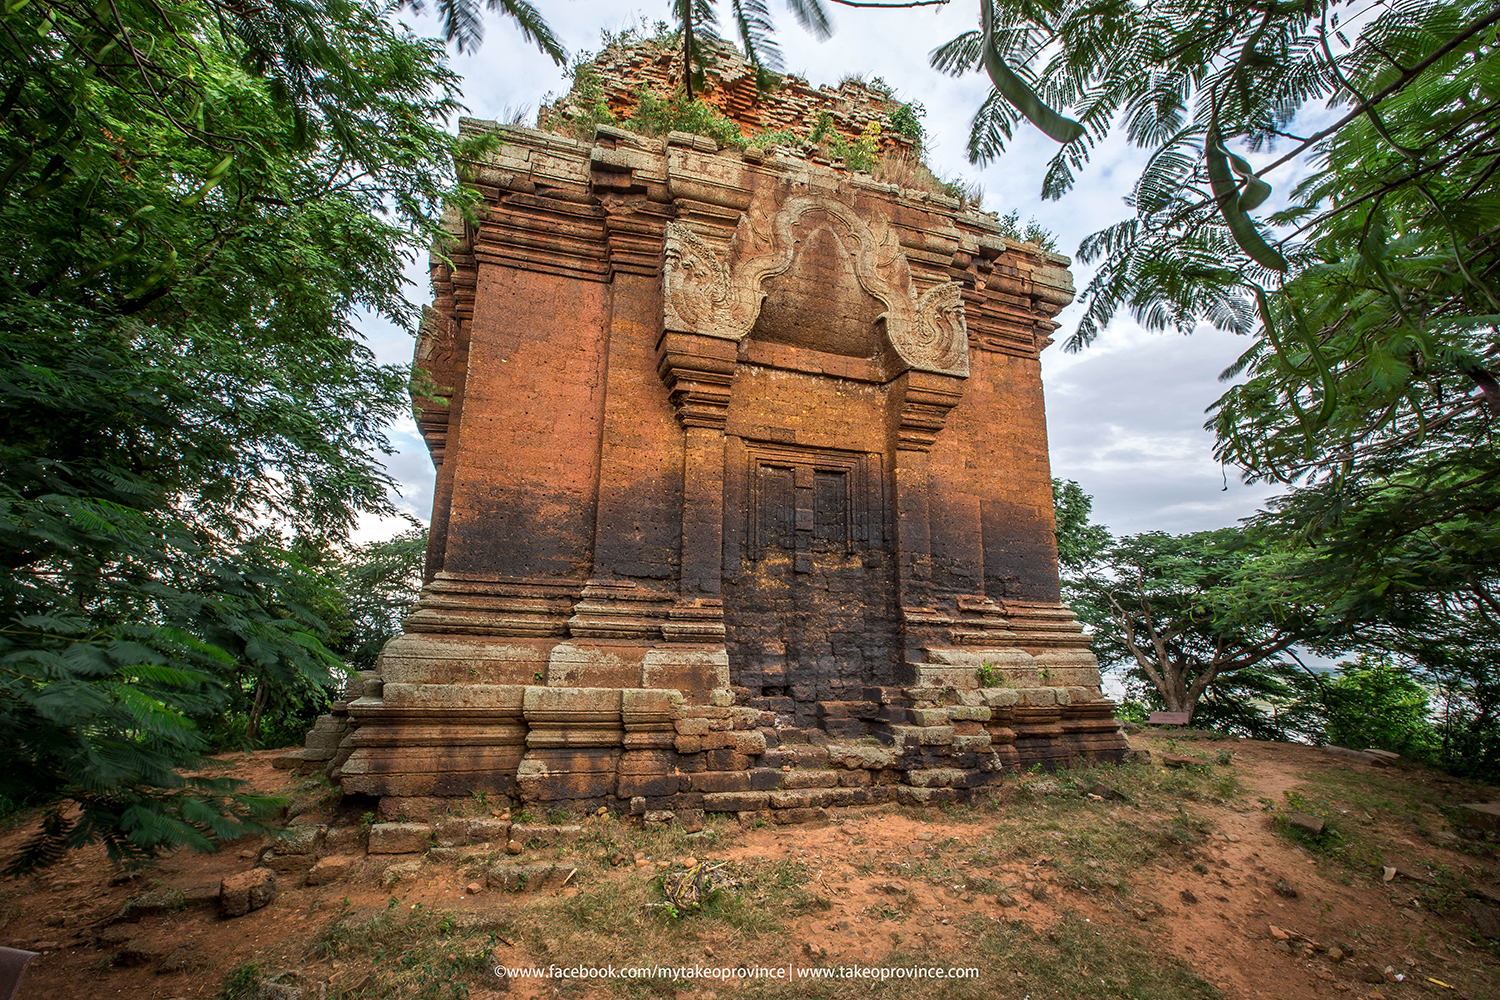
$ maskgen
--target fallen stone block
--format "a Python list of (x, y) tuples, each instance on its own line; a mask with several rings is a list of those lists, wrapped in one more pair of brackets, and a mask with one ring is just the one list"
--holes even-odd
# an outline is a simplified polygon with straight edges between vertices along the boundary
[(381, 875), (381, 887), (389, 888), (403, 881), (415, 880), (421, 873), (421, 861), (417, 859), (396, 863), (387, 867)]
[(493, 843), (502, 844), (508, 842), (511, 837), (511, 824), (509, 820), (494, 818), (484, 818), (469, 821), (467, 832), (467, 843), (473, 844), (482, 843)]
[(462, 818), (447, 818), (436, 822), (433, 826), (433, 840), (438, 847), (455, 847), (469, 843), (470, 820)]
[(1316, 837), (1322, 835), (1326, 827), (1325, 821), (1318, 817), (1299, 812), (1287, 813), (1285, 819), (1290, 826), (1311, 836)]
[(350, 855), (332, 855), (319, 859), (307, 873), (307, 884), (313, 886), (327, 884), (344, 880), (351, 875), (359, 859)]
[(912, 787), (923, 788), (942, 788), (964, 787), (968, 779), (968, 774), (963, 770), (955, 768), (929, 768), (931, 769), (912, 770), (906, 771), (906, 783)]
[(524, 824), (512, 824), (509, 833), (510, 838), (518, 841), (527, 846), (549, 845), (565, 841), (576, 840), (582, 833), (582, 825)]
[(280, 874), (291, 874), (305, 872), (312, 868), (315, 864), (317, 859), (311, 855), (284, 855), (277, 853), (271, 853), (263, 858), (261, 865)]
[(1459, 826), (1474, 827), (1491, 832), (1500, 833), (1500, 804), (1492, 803), (1466, 803), (1458, 806), (1456, 818)]
[(146, 916), (175, 912), (185, 909), (188, 905), (184, 892), (179, 889), (160, 887), (138, 895), (125, 903), (115, 917), (116, 921), (135, 922)]
[(277, 889), (276, 873), (268, 868), (257, 868), (227, 877), (221, 883), (219, 893), (220, 910), (226, 917), (239, 917), (267, 905), (274, 899)]

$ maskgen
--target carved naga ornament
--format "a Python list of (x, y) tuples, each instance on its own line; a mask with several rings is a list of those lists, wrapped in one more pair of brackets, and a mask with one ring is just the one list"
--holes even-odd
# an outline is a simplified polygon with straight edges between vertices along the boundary
[(907, 258), (890, 226), (877, 217), (873, 229), (848, 206), (826, 197), (798, 196), (787, 199), (770, 223), (769, 232), (757, 230), (747, 213), (742, 213), (726, 254), (722, 254), (690, 227), (676, 222), (666, 225), (664, 280), (664, 316), (666, 329), (738, 341), (753, 329), (766, 296), (764, 281), (789, 270), (798, 249), (792, 231), (803, 216), (813, 212), (825, 214), (846, 246), (852, 246), (853, 270), (860, 286), (883, 305), (886, 336), (907, 368), (967, 378), (969, 371), (967, 332), (959, 283), (948, 281), (917, 294)]

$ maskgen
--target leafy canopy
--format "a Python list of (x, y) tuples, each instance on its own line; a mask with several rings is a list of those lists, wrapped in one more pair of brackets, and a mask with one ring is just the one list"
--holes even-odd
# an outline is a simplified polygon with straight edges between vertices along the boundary
[(122, 0), (104, 6), (39, 0), (4, 10), (0, 58), (0, 452), (0, 716), (10, 736), (0, 762), (0, 807), (72, 799), (82, 810), (74, 820), (58, 805), (22, 862), (48, 861), (66, 848), (102, 838), (114, 858), (127, 861), (242, 833), (265, 804), (236, 795), (231, 782), (190, 776), (207, 744), (193, 720), (211, 717), (252, 687), (328, 683), (339, 600), (292, 539), (340, 539), (360, 512), (390, 513), (382, 428), (406, 409), (406, 371), (376, 364), (352, 323), (361, 310), (406, 324), (414, 317), (401, 291), (403, 257), (431, 245), (443, 204), (466, 203), (451, 174), (453, 156), (474, 154), (440, 127), (457, 108), (457, 77), (445, 66), (441, 46), (389, 21), (385, 7), (353, 0), (283, 0), (264, 6)]
[[(1079, 350), (1125, 307), (1148, 328), (1190, 330), (1201, 321), (1260, 337), (1232, 373), (1251, 377), (1221, 400), (1215, 420), (1222, 457), (1242, 464), (1251, 475), (1284, 479), (1360, 457), (1359, 446), (1428, 432), (1435, 421), (1460, 423), (1479, 405), (1466, 394), (1478, 388), (1492, 415), (1500, 410), (1500, 390), (1493, 373), (1500, 259), (1500, 147), (1500, 60), (1493, 58), (1500, 12), (1477, 0), (1407, 0), (1375, 8), (1332, 0), (1223, 7), (1180, 1), (1083, 5), (983, 0), (983, 30), (963, 35), (932, 53), (934, 66), (957, 73), (983, 64), (998, 87), (975, 117), (968, 148), (972, 159), (987, 160), (1003, 151), (1018, 121), (1029, 119), (1062, 143), (1043, 182), (1044, 196), (1062, 197), (1099, 141), (1117, 127), (1150, 157), (1126, 200), (1135, 215), (1084, 240), (1079, 257), (1100, 266), (1081, 296), (1087, 312), (1066, 347)], [(1259, 223), (1248, 214), (1271, 203), (1271, 179), (1282, 186), (1280, 209)], [(1053, 107), (1071, 111), (1067, 127)], [(1266, 154), (1259, 168), (1245, 159)]]

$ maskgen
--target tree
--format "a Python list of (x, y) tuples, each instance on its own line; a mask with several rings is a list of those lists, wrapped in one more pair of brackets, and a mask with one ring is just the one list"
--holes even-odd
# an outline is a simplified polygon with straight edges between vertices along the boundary
[(1090, 522), (1093, 499), (1075, 481), (1052, 478), (1052, 488), (1054, 504), (1055, 528), (1059, 565), (1062, 570), (1076, 573), (1083, 571), (1098, 559), (1113, 540), (1107, 528)]
[(1279, 497), (1256, 521), (1256, 530), (1278, 535), (1299, 551), (1300, 585), (1327, 609), (1327, 615), (1356, 625), (1357, 648), (1396, 663), (1436, 694), (1439, 718), (1436, 763), (1460, 773), (1491, 777), (1500, 772), (1500, 631), (1500, 530), (1494, 515), (1500, 501), (1494, 482), (1498, 474), (1493, 454), (1481, 448), (1444, 450), (1431, 443), (1404, 453), (1391, 449), (1366, 464), (1362, 474), (1326, 480)]
[(387, 640), (401, 633), (401, 622), (411, 612), (419, 597), (428, 538), (426, 529), (415, 528), (388, 540), (373, 542), (357, 547), (337, 563), (336, 574), (338, 589), (346, 603), (346, 625), (335, 647), (353, 670), (373, 670), (377, 656)]
[[(1251, 476), (1290, 480), (1357, 461), (1386, 441), (1419, 439), (1441, 425), (1471, 445), (1500, 407), (1494, 322), (1500, 313), (1500, 153), (1493, 141), (1500, 126), (1500, 70), (1493, 55), (1500, 12), (1476, 0), (1396, 3), (1365, 17), (1360, 6), (1333, 0), (1220, 7), (1182, 2), (1053, 7), (983, 0), (983, 25), (934, 52), (934, 65), (955, 73), (983, 64), (998, 88), (976, 115), (968, 149), (977, 161), (999, 154), (1023, 117), (1062, 143), (1043, 184), (1044, 196), (1062, 197), (1095, 144), (1119, 124), (1150, 157), (1128, 200), (1136, 215), (1085, 240), (1079, 257), (1101, 265), (1081, 297), (1088, 311), (1066, 347), (1079, 350), (1123, 307), (1149, 327), (1188, 330), (1203, 320), (1259, 338), (1237, 368), (1253, 378), (1219, 402), (1220, 456), (1241, 464)], [(1304, 173), (1266, 229), (1248, 216), (1272, 194), (1266, 175)], [(1333, 124), (1304, 135), (1300, 115), (1320, 101), (1335, 107)], [(1279, 154), (1257, 169), (1229, 147)], [(1071, 105), (1076, 121), (1052, 110)]]
[(1246, 478), (1298, 485), (1272, 518), (1303, 564), (1301, 585), (1340, 622), (1359, 622), (1458, 705), (1445, 739), (1499, 748), (1493, 645), (1495, 544), (1490, 528), (1500, 495), (1494, 423), (1500, 412), (1500, 326), (1500, 59), (1500, 10), (1476, 0), (1408, 1), (1370, 8), (1337, 0), (1216, 6), (1181, 1), (1053, 7), (1006, 0), (981, 0), (981, 26), (934, 52), (933, 64), (952, 73), (983, 66), (997, 88), (975, 117), (968, 152), (977, 161), (1000, 154), (1023, 118), (1062, 144), (1041, 187), (1046, 197), (1063, 197), (1095, 144), (1116, 128), (1149, 156), (1126, 201), (1134, 215), (1084, 240), (1078, 256), (1099, 268), (1080, 296), (1087, 312), (1065, 348), (1080, 350), (1123, 308), (1149, 328), (1188, 331), (1203, 320), (1255, 339), (1225, 378), (1243, 378), (1212, 407), (1218, 458), (1243, 468)]
[(1175, 536), (1156, 531), (1127, 537), (1105, 550), (1090, 575), (1069, 580), (1069, 597), (1081, 619), (1093, 629), (1093, 646), (1103, 666), (1121, 665), (1148, 682), (1166, 711), (1195, 713), (1205, 695), (1235, 684), (1265, 690), (1265, 675), (1254, 673), (1295, 644), (1317, 634), (1317, 612), (1302, 603), (1298, 591), (1288, 586), (1280, 554), (1234, 528)]
[(389, 513), (382, 427), (406, 408), (406, 370), (376, 365), (351, 323), (361, 309), (409, 324), (413, 309), (401, 294), (403, 255), (425, 250), (439, 234), (441, 207), (469, 203), (452, 174), (453, 159), (483, 152), (446, 134), (440, 124), (460, 107), (440, 43), (417, 38), (361, 0), (290, 0), (262, 6), (122, 0), (101, 6), (44, 0), (7, 9), (0, 34), (0, 258), (0, 715), (9, 731), (0, 790), (9, 805), (54, 804), (22, 863), (52, 860), (64, 849), (102, 838), (114, 859), (139, 862), (164, 849), (240, 835), (264, 805), (221, 780), (190, 776), (207, 744), (193, 721), (225, 710), (248, 677), (269, 687), (324, 682), (340, 662), (329, 650), (337, 604), (289, 538), (340, 540), (359, 512)]

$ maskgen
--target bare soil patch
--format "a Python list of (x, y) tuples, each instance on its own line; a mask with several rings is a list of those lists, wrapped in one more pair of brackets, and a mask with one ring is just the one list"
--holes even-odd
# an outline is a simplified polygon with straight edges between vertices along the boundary
[[(306, 887), (299, 873), (283, 873), (274, 902), (241, 918), (221, 918), (212, 898), (223, 878), (251, 869), (264, 842), (249, 839), (208, 855), (179, 852), (136, 878), (122, 878), (98, 849), (80, 852), (42, 874), (0, 882), (0, 942), (41, 952), (22, 985), (21, 998), (123, 997), (339, 1000), (421, 997), (922, 997), (1359, 998), (1500, 997), (1500, 949), (1477, 930), (1472, 908), (1500, 896), (1495, 845), (1455, 838), (1450, 810), (1461, 802), (1500, 799), (1497, 790), (1418, 768), (1377, 769), (1306, 747), (1150, 733), (1132, 737), (1132, 746), (1203, 761), (1173, 770), (1148, 762), (1015, 777), (985, 806), (922, 811), (892, 807), (847, 813), (824, 825), (742, 827), (730, 817), (715, 817), (698, 833), (591, 815), (577, 838), (508, 857), (503, 848), (357, 858), (342, 881)], [(268, 752), (232, 757), (232, 771), (259, 789), (292, 797), (295, 811), (357, 835), (361, 809), (313, 782), (270, 769)], [(494, 969), (551, 967), (789, 968), (795, 978), (728, 982), (666, 976), (585, 981), (495, 976)], [(495, 859), (577, 867), (565, 886), (531, 891), (472, 890)], [(666, 906), (660, 876), (696, 861), (722, 862), (731, 881), (689, 911)], [(853, 979), (845, 968), (979, 969), (977, 979)], [(1283, 822), (1291, 810), (1311, 812), (1329, 822), (1326, 834), (1309, 839)], [(30, 831), (25, 823), (0, 838), (0, 851), (11, 851)], [(812, 969), (832, 970), (833, 978), (806, 979)]]

